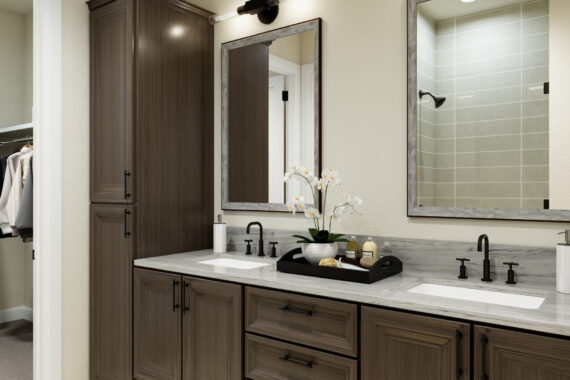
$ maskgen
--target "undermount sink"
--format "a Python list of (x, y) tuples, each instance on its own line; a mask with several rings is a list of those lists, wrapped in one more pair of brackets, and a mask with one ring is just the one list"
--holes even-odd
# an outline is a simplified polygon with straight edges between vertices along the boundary
[(203, 264), (224, 267), (235, 269), (243, 269), (245, 270), (250, 269), (254, 269), (262, 267), (271, 265), (272, 264), (251, 261), (241, 260), (226, 258), (215, 258), (217, 259), (212, 259), (198, 262), (198, 264)]
[(423, 283), (407, 291), (412, 293), (442, 297), (454, 299), (506, 306), (527, 309), (538, 309), (542, 304), (545, 299), (541, 297), (531, 296), (502, 292), (459, 287), (427, 283)]

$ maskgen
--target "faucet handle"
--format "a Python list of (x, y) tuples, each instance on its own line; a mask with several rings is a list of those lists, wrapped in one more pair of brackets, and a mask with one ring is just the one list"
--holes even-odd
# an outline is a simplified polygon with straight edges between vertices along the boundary
[(248, 239), (244, 241), (247, 242), (246, 255), (250, 255), (252, 254), (251, 249), (251, 242), (254, 240)]
[(519, 264), (515, 262), (503, 262), (504, 265), (508, 265), (509, 267), (507, 274), (507, 278), (508, 276), (506, 283), (509, 284), (516, 284), (515, 275), (515, 273), (513, 269), (513, 266), (518, 266)]
[(276, 245), (280, 243), (276, 242), (270, 242), (268, 243), (272, 246), (271, 249), (271, 253), (270, 257), (274, 258), (277, 257), (276, 252)]
[(460, 279), (467, 279), (467, 273), (465, 264), (466, 260), (468, 262), (471, 260), (467, 258), (456, 258), (456, 260), (461, 262), (460, 269), (460, 273), (458, 277)]

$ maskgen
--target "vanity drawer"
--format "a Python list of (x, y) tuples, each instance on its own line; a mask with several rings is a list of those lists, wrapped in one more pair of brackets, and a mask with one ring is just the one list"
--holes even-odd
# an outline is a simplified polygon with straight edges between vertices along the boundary
[(319, 379), (336, 380), (357, 380), (357, 361), (318, 351), (246, 333), (245, 341), (246, 361), (245, 369), (247, 378), (254, 380), (284, 380), (288, 379), (303, 380), (315, 380)]
[(247, 287), (246, 292), (246, 330), (252, 332), (322, 349), (355, 357), (357, 356), (358, 339), (357, 328), (358, 310), (357, 305), (276, 291)]

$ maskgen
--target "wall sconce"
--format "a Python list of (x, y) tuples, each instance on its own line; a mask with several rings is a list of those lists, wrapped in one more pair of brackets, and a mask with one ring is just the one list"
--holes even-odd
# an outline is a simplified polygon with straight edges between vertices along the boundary
[(235, 11), (224, 14), (211, 16), (209, 21), (213, 24), (217, 23), (235, 16), (247, 14), (253, 15), (257, 15), (259, 21), (265, 24), (270, 24), (277, 18), (279, 11), (279, 0), (249, 0), (242, 6), (241, 6)]

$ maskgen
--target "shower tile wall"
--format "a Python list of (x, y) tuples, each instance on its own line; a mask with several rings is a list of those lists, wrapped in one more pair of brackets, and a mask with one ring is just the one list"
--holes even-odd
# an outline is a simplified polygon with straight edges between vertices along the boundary
[[(424, 157), (419, 172), (419, 203), (428, 206), (524, 208), (542, 208), (544, 199), (548, 199), (548, 99), (543, 93), (543, 83), (548, 81), (549, 14), (548, 0), (532, 0), (518, 5), (469, 16), (435, 22), (435, 87), (429, 87), (432, 83), (425, 81), (422, 88), (448, 98), (445, 104), (421, 121), (420, 158)], [(419, 71), (428, 64), (418, 60)], [(427, 104), (422, 104), (422, 116), (426, 112)]]

